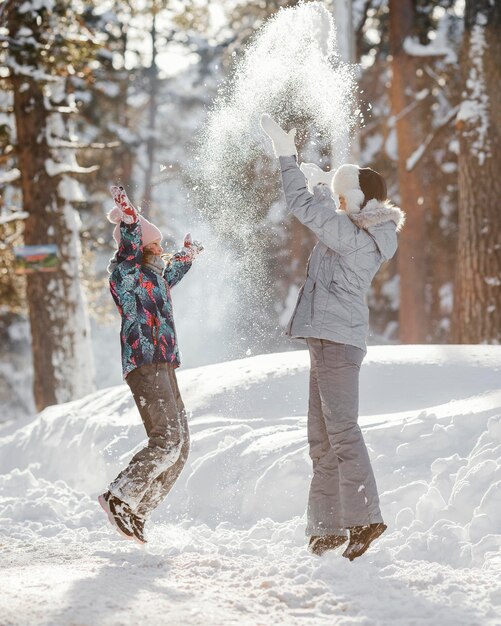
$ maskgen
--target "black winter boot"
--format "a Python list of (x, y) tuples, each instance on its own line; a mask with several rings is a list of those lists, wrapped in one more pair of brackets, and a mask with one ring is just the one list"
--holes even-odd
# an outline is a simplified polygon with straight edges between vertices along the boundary
[(347, 541), (348, 537), (343, 535), (327, 535), (323, 536), (314, 536), (310, 537), (309, 546), (309, 550), (314, 554), (320, 556), (326, 552), (326, 551), (333, 550), (337, 548)]
[(368, 549), (371, 543), (381, 535), (383, 534), (387, 527), (384, 523), (377, 523), (368, 525), (350, 527), (350, 541), (348, 546), (342, 556), (347, 558), (351, 561), (360, 556)]
[(108, 491), (107, 492), (99, 496), (98, 500), (101, 506), (108, 516), (110, 522), (118, 531), (122, 536), (128, 539), (134, 539), (134, 530), (132, 522), (132, 512), (128, 505), (114, 496)]

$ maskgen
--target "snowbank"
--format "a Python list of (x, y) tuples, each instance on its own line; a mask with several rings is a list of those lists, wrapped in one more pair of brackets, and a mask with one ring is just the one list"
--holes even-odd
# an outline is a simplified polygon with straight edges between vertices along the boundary
[[(38, 416), (0, 427), (0, 525), (8, 541), (11, 569), (5, 583), (9, 600), (0, 604), (13, 623), (92, 623), (105, 600), (94, 598), (103, 583), (92, 569), (112, 568), (116, 581), (110, 587), (108, 602), (120, 606), (120, 588), (132, 590), (140, 573), (151, 606), (136, 602), (130, 616), (101, 623), (160, 623), (158, 568), (173, 586), (164, 598), (171, 623), (223, 625), (237, 619), (242, 624), (302, 623), (303, 616), (313, 617), (315, 624), (331, 623), (335, 614), (339, 624), (474, 624), (494, 624), (501, 599), (499, 584), (501, 533), (501, 346), (396, 346), (370, 348), (361, 375), (361, 421), (374, 465), (389, 531), (366, 557), (350, 564), (334, 554), (317, 560), (304, 550), (304, 512), (310, 468), (306, 445), (308, 357), (305, 351), (260, 356), (178, 372), (181, 389), (191, 416), (192, 450), (189, 463), (167, 501), (158, 511), (146, 555), (111, 533), (94, 498), (143, 442), (143, 433), (127, 385), (105, 389), (78, 401), (48, 408)], [(47, 578), (47, 566), (62, 586), (51, 595), (59, 610), (46, 622), (32, 605), (28, 610), (21, 582), (28, 575), (40, 580)], [(202, 589), (212, 613), (206, 613), (193, 597)], [(68, 563), (77, 559), (79, 566), (68, 572)], [(40, 591), (40, 603), (48, 602), (47, 597)]]

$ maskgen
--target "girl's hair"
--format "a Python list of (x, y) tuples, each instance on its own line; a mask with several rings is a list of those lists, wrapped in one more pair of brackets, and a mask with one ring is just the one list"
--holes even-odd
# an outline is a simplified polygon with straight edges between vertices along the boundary
[(147, 262), (152, 258), (156, 256), (156, 255), (149, 250), (148, 251), (148, 246), (143, 247), (142, 260), (143, 263)]
[[(146, 251), (147, 245), (144, 249), (143, 247), (142, 263), (149, 262), (149, 259), (158, 256), (147, 250)], [(161, 259), (166, 263), (171, 260), (173, 254), (169, 252), (165, 252), (160, 255)]]

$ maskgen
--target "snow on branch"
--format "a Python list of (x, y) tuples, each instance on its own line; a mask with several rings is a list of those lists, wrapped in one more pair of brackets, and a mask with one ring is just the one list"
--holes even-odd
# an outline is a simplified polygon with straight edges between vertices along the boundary
[(408, 55), (416, 57), (444, 57), (445, 63), (453, 63), (457, 62), (457, 54), (449, 44), (449, 32), (450, 16), (445, 11), (439, 22), (435, 33), (435, 37), (431, 42), (426, 45), (421, 44), (416, 37), (408, 36), (404, 41), (403, 46), (404, 50)]
[(5, 64), (13, 75), (24, 76), (32, 79), (38, 82), (56, 82), (60, 80), (60, 78), (48, 74), (41, 69), (36, 68), (32, 66), (18, 64), (12, 57), (9, 57)]
[(49, 106), (45, 108), (48, 113), (56, 113), (65, 114), (69, 115), (76, 114), (79, 112), (77, 108), (73, 106), (63, 106), (53, 107)]
[(80, 185), (76, 180), (67, 176), (63, 176), (58, 186), (58, 193), (59, 197), (65, 200), (70, 203), (77, 202), (84, 202), (86, 198)]
[(74, 163), (57, 163), (50, 159), (46, 159), (45, 164), (45, 168), (48, 175), (52, 177), (65, 173), (77, 173), (81, 174), (86, 173), (90, 173), (99, 169), (98, 165), (87, 167), (81, 167)]
[(25, 211), (16, 211), (6, 215), (0, 215), (0, 225), (15, 221), (27, 219), (29, 217), (29, 213)]
[(26, 0), (17, 10), (19, 14), (23, 14), (29, 12), (39, 12), (43, 9), (46, 9), (49, 13), (53, 11), (54, 5), (53, 0), (32, 0), (30, 1)]
[(11, 183), (18, 179), (19, 179), (21, 174), (19, 169), (15, 168), (13, 168), (10, 170), (0, 175), (0, 185), (5, 184)]
[(456, 61), (456, 53), (448, 46), (439, 42), (437, 36), (437, 39), (426, 45), (419, 43), (415, 37), (407, 37), (404, 41), (403, 48), (408, 55), (416, 57), (430, 57), (441, 56), (446, 57), (446, 61), (451, 62)]

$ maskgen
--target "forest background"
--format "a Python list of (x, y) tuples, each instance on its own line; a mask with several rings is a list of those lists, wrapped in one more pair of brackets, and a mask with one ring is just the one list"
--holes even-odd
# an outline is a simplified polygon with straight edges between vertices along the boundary
[[(286, 213), (275, 163), (266, 152), (238, 174), (247, 196), (256, 200), (251, 220), (243, 203), (235, 203), (234, 220), (224, 223), (215, 205), (208, 202), (203, 186), (219, 183), (205, 180), (197, 166), (204, 127), (213, 106), (259, 28), (279, 10), (298, 3), (277, 1), (142, 0), (138, 2), (46, 0), (2, 0), (0, 7), (0, 398), (4, 411), (0, 421), (82, 396), (95, 388), (120, 383), (119, 320), (108, 290), (106, 265), (115, 248), (105, 213), (111, 207), (108, 189), (111, 183), (122, 183), (147, 217), (163, 228), (167, 248), (178, 248), (187, 229), (204, 241), (207, 250), (184, 284), (174, 292), (175, 312), (185, 367), (296, 347), (282, 337), (314, 240), (310, 232)], [(327, 1), (322, 3), (335, 17), (341, 61), (357, 64), (357, 124), (351, 135), (351, 159), (381, 172), (388, 182), (389, 197), (407, 212), (407, 225), (400, 236), (398, 256), (380, 270), (370, 292), (371, 330), (368, 343), (499, 343), (501, 336), (501, 230), (498, 208), (501, 187), (501, 3), (488, 0), (361, 0)], [(56, 272), (16, 274), (14, 246), (56, 244), (60, 261)], [(304, 140), (299, 152), (325, 169), (332, 166), (329, 147)], [(308, 128), (309, 119), (296, 119), (297, 128)], [(262, 272), (253, 274), (257, 255)]]

